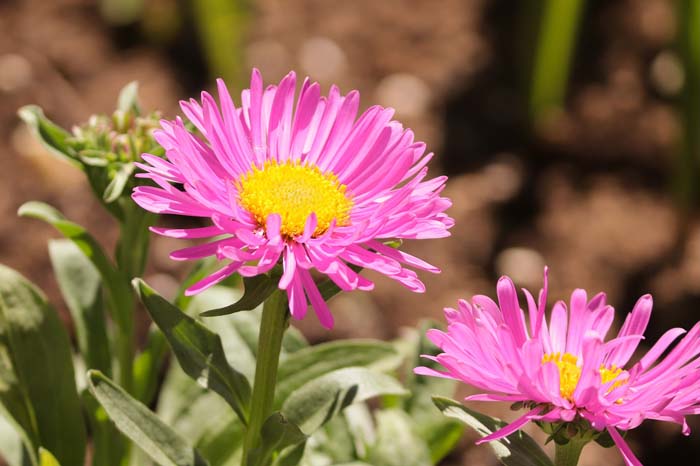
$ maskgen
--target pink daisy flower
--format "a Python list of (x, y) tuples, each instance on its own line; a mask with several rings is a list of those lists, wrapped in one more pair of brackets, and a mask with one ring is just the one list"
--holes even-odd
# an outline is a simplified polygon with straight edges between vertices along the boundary
[(477, 442), (486, 442), (508, 436), (530, 421), (576, 423), (597, 431), (607, 430), (629, 465), (641, 465), (618, 431), (635, 428), (647, 418), (681, 424), (684, 435), (691, 433), (684, 416), (700, 413), (700, 324), (696, 324), (666, 356), (662, 356), (674, 341), (686, 332), (678, 327), (667, 331), (641, 359), (634, 363), (630, 362), (648, 324), (652, 308), (652, 295), (644, 295), (639, 299), (616, 336), (605, 341), (614, 317), (614, 309), (606, 303), (606, 295), (601, 292), (590, 299), (583, 289), (573, 291), (568, 307), (562, 300), (553, 305), (549, 322), (545, 319), (545, 305), (547, 298), (547, 269), (537, 304), (528, 290), (523, 290), (528, 306), (528, 319), (519, 306), (516, 289), (510, 278), (502, 276), (497, 285), (498, 304), (486, 296), (474, 296), (470, 302), (460, 299), (458, 309), (445, 309), (448, 331), (430, 330), (427, 337), (444, 352), (435, 357), (426, 356), (444, 366), (445, 372), (419, 366), (415, 373), (460, 380), (487, 392), (466, 398), (466, 400), (521, 402), (532, 408), (513, 423)]
[(281, 261), (283, 270), (278, 286), (287, 292), (291, 316), (302, 319), (310, 302), (324, 327), (333, 327), (332, 317), (312, 277), (313, 268), (327, 276), (344, 291), (373, 289), (373, 283), (349, 268), (351, 264), (380, 272), (416, 292), (423, 292), (425, 287), (411, 268), (437, 273), (439, 269), (414, 256), (385, 245), (382, 240), (438, 238), (448, 236), (453, 220), (443, 212), (452, 204), (440, 195), (447, 177), (427, 179), (427, 164), (434, 154), (425, 152), (425, 143), (414, 141), (414, 133), (392, 119), (393, 109), (373, 106), (356, 119), (360, 94), (354, 90), (343, 97), (336, 86), (331, 87), (328, 97), (321, 96), (319, 84), (305, 79), (295, 99), (296, 77), (292, 71), (277, 85), (264, 88), (260, 72), (253, 70), (250, 89), (243, 90), (240, 109), (235, 106), (222, 79), (217, 81), (219, 104), (206, 92), (201, 93), (201, 101), (180, 102), (182, 110), (202, 136), (189, 132), (181, 119), (163, 121), (154, 138), (165, 148), (167, 160), (144, 153), (141, 177), (152, 179), (157, 186), (137, 186), (132, 195), (136, 203), (150, 212), (210, 218), (211, 226), (187, 229), (151, 228), (157, 234), (177, 238), (212, 238), (211, 242), (174, 251), (170, 257), (175, 260), (194, 260), (214, 255), (226, 265), (188, 289), (187, 294), (196, 294), (236, 272), (245, 277), (266, 273)]

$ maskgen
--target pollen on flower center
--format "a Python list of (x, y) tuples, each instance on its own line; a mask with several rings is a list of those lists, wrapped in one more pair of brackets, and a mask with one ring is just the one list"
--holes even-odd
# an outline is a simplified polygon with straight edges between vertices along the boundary
[(281, 163), (269, 160), (261, 169), (254, 166), (251, 171), (243, 175), (235, 182), (238, 189), (240, 205), (254, 216), (257, 222), (263, 227), (266, 223), (267, 217), (271, 214), (279, 214), (281, 218), (281, 234), (290, 239), (303, 233), (307, 219), (312, 212), (316, 214), (317, 224), (312, 236), (318, 236), (327, 231), (333, 221), (340, 226), (349, 224), (349, 215), (353, 202), (346, 192), (346, 186), (340, 183), (334, 173), (322, 173), (318, 167), (291, 162)]
[[(560, 378), (560, 393), (563, 398), (573, 401), (573, 395), (581, 376), (581, 369), (578, 365), (578, 358), (570, 353), (550, 353), (544, 355), (542, 359), (542, 364), (553, 362), (558, 366)], [(602, 384), (606, 384), (615, 381), (608, 389), (608, 393), (626, 382), (625, 380), (615, 380), (622, 374), (622, 369), (615, 366), (607, 367), (601, 365), (599, 369)]]
[(560, 380), (560, 393), (562, 397), (571, 400), (581, 375), (581, 369), (577, 364), (577, 357), (572, 355), (569, 353), (552, 353), (543, 355), (542, 364), (553, 362), (556, 364), (559, 370)]

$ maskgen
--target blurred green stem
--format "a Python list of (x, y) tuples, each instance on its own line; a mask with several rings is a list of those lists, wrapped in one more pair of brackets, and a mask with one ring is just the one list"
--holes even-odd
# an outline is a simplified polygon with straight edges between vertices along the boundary
[(120, 298), (121, 303), (114, 303), (121, 308), (117, 312), (120, 317), (117, 323), (116, 348), (119, 367), (119, 383), (129, 394), (136, 395), (134, 383), (134, 362), (136, 351), (135, 331), (134, 327), (136, 298), (129, 284), (131, 279), (142, 275), (148, 254), (150, 236), (148, 227), (154, 223), (156, 217), (135, 205), (131, 199), (127, 197), (120, 199), (124, 216), (123, 220), (120, 224), (120, 236), (115, 253), (119, 278), (125, 282), (124, 293), (129, 293)]
[(680, 104), (683, 126), (682, 138), (676, 164), (676, 173), (674, 181), (674, 187), (680, 202), (688, 209), (697, 201), (698, 189), (698, 179), (700, 174), (700, 80), (700, 3), (696, 0), (677, 0), (678, 16), (680, 24), (679, 47), (683, 62), (685, 75), (683, 96)]
[(576, 439), (571, 439), (567, 444), (563, 445), (556, 444), (555, 449), (555, 455), (554, 466), (577, 466), (583, 448), (588, 442)]
[(543, 0), (535, 49), (530, 87), (530, 95), (529, 102), (531, 118), (536, 125), (553, 110), (563, 107), (577, 35), (584, 8), (585, 0)]
[(258, 345), (255, 376), (251, 402), (250, 417), (245, 438), (241, 465), (245, 466), (250, 452), (259, 445), (261, 428), (264, 422), (272, 412), (281, 345), (283, 336), (288, 324), (289, 315), (286, 294), (277, 289), (264, 303)]
[(244, 38), (247, 31), (247, 25), (250, 14), (250, 0), (192, 0), (191, 3), (204, 53), (208, 64), (210, 77), (220, 77), (229, 83), (237, 85), (241, 84), (242, 74), (242, 66), (245, 62), (243, 50)]

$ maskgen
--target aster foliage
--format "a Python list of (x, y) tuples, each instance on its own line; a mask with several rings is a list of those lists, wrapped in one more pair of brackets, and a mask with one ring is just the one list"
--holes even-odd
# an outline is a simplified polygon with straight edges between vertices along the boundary
[[(52, 265), (76, 326), (77, 356), (72, 360), (68, 336), (43, 296), (16, 272), (0, 268), (0, 356), (0, 396), (0, 452), (11, 465), (83, 464), (88, 444), (93, 466), (158, 464), (184, 466), (237, 463), (247, 466), (366, 462), (379, 466), (435, 464), (457, 444), (463, 426), (441, 415), (430, 403), (431, 393), (452, 394), (453, 384), (419, 378), (410, 373), (420, 353), (435, 350), (415, 331), (399, 341), (349, 340), (310, 346), (289, 324), (289, 317), (302, 318), (310, 304), (326, 327), (334, 323), (325, 302), (339, 292), (374, 287), (360, 272), (363, 267), (376, 270), (419, 292), (425, 289), (412, 268), (438, 272), (437, 268), (399, 250), (401, 240), (445, 237), (453, 222), (444, 212), (451, 202), (440, 196), (445, 177), (426, 181), (426, 164), (433, 155), (392, 117), (392, 110), (374, 106), (356, 120), (360, 97), (354, 91), (343, 97), (335, 86), (328, 97), (321, 97), (318, 84), (305, 80), (295, 106), (295, 74), (263, 91), (260, 75), (254, 71), (251, 89), (243, 91), (241, 108), (236, 109), (220, 81), (221, 107), (205, 92), (201, 102), (182, 103), (192, 127), (179, 120), (156, 122), (157, 113), (142, 117), (133, 84), (125, 88), (113, 115), (96, 115), (70, 132), (49, 121), (38, 107), (25, 107), (19, 112), (43, 144), (84, 171), (97, 199), (117, 220), (121, 233), (113, 259), (89, 232), (46, 203), (28, 202), (20, 208), (20, 215), (45, 220), (66, 237), (50, 244)], [(161, 212), (211, 219), (211, 225), (189, 229), (151, 228), (156, 234), (185, 239), (213, 238), (212, 242), (174, 252), (172, 258), (196, 260), (196, 264), (171, 302), (138, 277), (144, 270), (150, 225)], [(134, 339), (135, 299), (139, 299), (154, 322), (144, 347)], [(162, 384), (158, 381), (170, 349), (173, 359)], [(410, 394), (397, 378), (400, 370), (411, 390)], [(201, 320), (200, 314), (219, 318)], [(44, 379), (35, 370), (49, 373)], [(134, 176), (136, 166), (145, 170)]]

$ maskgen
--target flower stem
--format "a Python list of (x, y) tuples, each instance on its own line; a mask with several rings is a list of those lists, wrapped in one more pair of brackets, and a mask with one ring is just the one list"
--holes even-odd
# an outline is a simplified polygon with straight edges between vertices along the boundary
[(555, 466), (577, 466), (583, 447), (589, 442), (580, 440), (572, 439), (567, 444), (563, 445), (556, 444), (555, 451), (555, 458), (554, 462)]
[(286, 295), (277, 289), (264, 303), (259, 337), (255, 376), (251, 402), (250, 417), (245, 438), (241, 465), (245, 466), (250, 451), (258, 446), (260, 439), (260, 431), (264, 422), (272, 412), (279, 359), (283, 335), (288, 325), (288, 316)]

